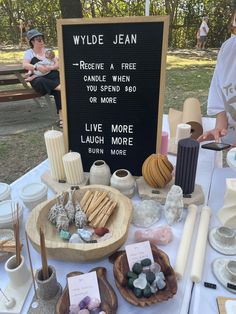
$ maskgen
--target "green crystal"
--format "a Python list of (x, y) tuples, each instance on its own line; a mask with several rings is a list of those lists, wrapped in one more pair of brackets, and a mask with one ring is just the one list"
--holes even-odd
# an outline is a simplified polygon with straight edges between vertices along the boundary
[(141, 298), (142, 296), (142, 290), (138, 288), (134, 288), (133, 291), (135, 295), (137, 298)]
[(127, 276), (127, 278), (131, 278), (135, 279), (138, 278), (138, 275), (131, 271), (128, 271)]
[(147, 285), (143, 291), (143, 296), (147, 298), (149, 298), (151, 295), (152, 294), (151, 289), (149, 285)]
[(134, 283), (135, 278), (129, 278), (128, 280), (128, 284), (127, 285), (129, 289), (130, 287), (130, 289), (134, 288), (133, 281)]
[(146, 258), (141, 261), (141, 265), (144, 267), (145, 266), (150, 266), (151, 264), (151, 260), (148, 258)]
[(152, 284), (155, 279), (155, 274), (152, 272), (150, 271), (146, 273), (146, 278), (148, 282), (148, 283)]
[(60, 234), (60, 238), (67, 240), (69, 240), (71, 236), (71, 233), (62, 229), (62, 231), (61, 229), (59, 236)]
[(143, 268), (141, 264), (139, 263), (135, 263), (132, 268), (132, 271), (136, 274), (140, 274), (141, 273)]

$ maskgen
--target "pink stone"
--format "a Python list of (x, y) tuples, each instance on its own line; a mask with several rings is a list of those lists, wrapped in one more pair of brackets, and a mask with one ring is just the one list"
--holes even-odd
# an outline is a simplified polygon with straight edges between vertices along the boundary
[(135, 239), (136, 242), (149, 241), (153, 244), (156, 245), (165, 245), (172, 241), (173, 239), (173, 235), (171, 227), (168, 225), (165, 225), (158, 227), (155, 229), (137, 230), (134, 235)]
[(99, 307), (101, 303), (99, 299), (95, 298), (91, 299), (88, 305), (88, 309), (91, 310), (92, 310)]

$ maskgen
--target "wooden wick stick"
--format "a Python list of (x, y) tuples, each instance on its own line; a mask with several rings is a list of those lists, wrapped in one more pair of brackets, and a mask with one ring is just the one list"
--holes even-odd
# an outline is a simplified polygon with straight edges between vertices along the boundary
[(49, 277), (48, 267), (47, 260), (47, 256), (45, 243), (45, 239), (44, 234), (40, 226), (40, 250), (41, 254), (42, 268), (43, 280), (47, 280)]
[(31, 255), (29, 247), (29, 244), (27, 232), (25, 231), (26, 242), (27, 246), (27, 250), (29, 259), (31, 272), (33, 283), (35, 294), (36, 299), (38, 299), (36, 287), (34, 274), (33, 269)]

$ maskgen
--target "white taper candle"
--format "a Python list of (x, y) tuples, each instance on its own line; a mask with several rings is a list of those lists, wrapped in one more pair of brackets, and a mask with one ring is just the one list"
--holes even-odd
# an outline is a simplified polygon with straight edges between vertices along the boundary
[(63, 163), (65, 171), (67, 183), (74, 185), (80, 184), (83, 182), (84, 178), (83, 168), (80, 154), (76, 152), (70, 152), (63, 156)]
[(198, 231), (195, 248), (193, 257), (193, 261), (192, 265), (191, 274), (190, 276), (192, 281), (196, 283), (200, 282), (201, 280), (203, 266), (207, 241), (209, 222), (210, 222), (211, 210), (208, 206), (204, 206), (201, 211), (200, 221), (199, 224)]
[(196, 217), (198, 207), (196, 205), (192, 204), (188, 206), (188, 212), (183, 229), (181, 241), (178, 249), (175, 266), (175, 272), (178, 279), (182, 279), (186, 267), (187, 257), (188, 259), (189, 250), (192, 238)]
[(55, 130), (49, 130), (44, 133), (45, 142), (49, 161), (51, 174), (52, 178), (56, 180), (56, 181), (61, 180), (65, 180), (65, 173), (62, 158), (65, 154), (65, 149), (63, 137), (63, 133), (59, 131)]

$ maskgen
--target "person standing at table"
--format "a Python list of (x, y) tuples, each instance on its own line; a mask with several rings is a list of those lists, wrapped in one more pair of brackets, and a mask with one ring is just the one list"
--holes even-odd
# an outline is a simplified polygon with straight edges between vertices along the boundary
[(216, 115), (216, 123), (215, 128), (202, 134), (198, 139), (199, 142), (210, 140), (219, 141), (221, 138), (223, 142), (230, 144), (236, 144), (236, 71), (236, 36), (233, 36), (224, 42), (219, 52), (216, 65), (210, 87), (208, 98), (208, 104), (207, 111), (208, 115)]
[[(42, 95), (47, 95), (45, 94), (53, 95), (55, 100), (57, 112), (59, 115), (59, 120), (60, 126), (62, 129), (63, 125), (61, 110), (61, 98), (60, 89), (61, 91), (60, 83), (58, 67), (59, 69), (59, 63), (57, 58), (54, 59), (54, 64), (50, 65), (37, 65), (38, 62), (42, 61), (46, 58), (45, 54), (48, 48), (45, 48), (44, 35), (35, 29), (32, 29), (27, 32), (27, 38), (30, 45), (30, 49), (26, 50), (24, 55), (23, 62), (23, 66), (26, 70), (31, 71), (37, 70), (41, 72), (46, 74), (46, 75), (34, 78), (30, 83), (34, 89)], [(45, 73), (50, 72), (47, 74)]]
[(207, 39), (208, 31), (209, 33), (209, 28), (207, 24), (208, 20), (208, 17), (203, 17), (202, 22), (199, 29), (200, 33), (200, 41), (199, 39), (200, 43), (199, 48), (201, 49), (205, 49)]

